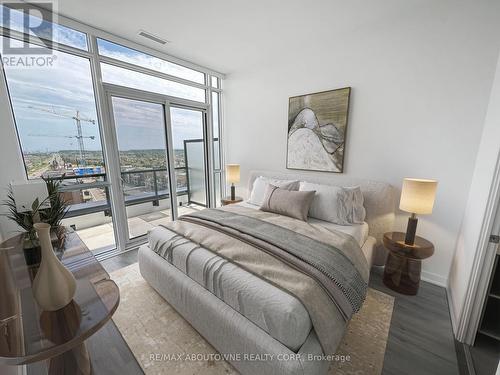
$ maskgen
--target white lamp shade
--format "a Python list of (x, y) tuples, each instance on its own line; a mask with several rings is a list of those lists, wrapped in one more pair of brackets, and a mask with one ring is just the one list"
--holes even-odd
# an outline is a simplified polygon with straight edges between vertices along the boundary
[(231, 184), (240, 182), (240, 165), (238, 164), (226, 164), (226, 178), (229, 184), (230, 182)]
[(435, 197), (437, 186), (437, 181), (424, 179), (405, 178), (403, 182), (402, 191), (399, 208), (404, 211), (417, 214), (430, 214), (432, 213)]

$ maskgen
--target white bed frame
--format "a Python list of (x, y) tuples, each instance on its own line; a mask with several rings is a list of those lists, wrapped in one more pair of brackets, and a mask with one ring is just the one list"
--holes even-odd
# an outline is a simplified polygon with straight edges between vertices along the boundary
[[(314, 330), (311, 333), (297, 353), (293, 352), (207, 290), (149, 249), (148, 245), (143, 245), (139, 250), (139, 263), (141, 274), (197, 331), (221, 353), (250, 353), (263, 356), (273, 355), (273, 360), (260, 361), (250, 360), (239, 360), (229, 361), (240, 373), (251, 375), (255, 374), (290, 375), (323, 375), (328, 371), (329, 361), (305, 360), (310, 355), (322, 356), (322, 350)], [(395, 206), (394, 189), (387, 183), (352, 178), (341, 175), (327, 175), (319, 177), (315, 175), (291, 173), (278, 173), (266, 171), (253, 171), (249, 181), (250, 188), (257, 176), (262, 176), (281, 179), (297, 179), (317, 183), (344, 186), (360, 186), (364, 196), (367, 215), (366, 220), (369, 226), (369, 237), (364, 246), (375, 246), (374, 263), (378, 264), (385, 259), (385, 252), (381, 251), (381, 239), (384, 232), (392, 230)]]

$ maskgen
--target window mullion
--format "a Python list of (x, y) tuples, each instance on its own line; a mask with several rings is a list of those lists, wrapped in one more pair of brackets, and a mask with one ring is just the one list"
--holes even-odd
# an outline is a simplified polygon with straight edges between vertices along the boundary
[[(112, 212), (116, 220), (120, 222), (120, 225), (114, 225), (113, 229), (116, 241), (117, 249), (124, 250), (126, 247), (128, 237), (126, 219), (126, 215), (124, 203), (119, 197), (121, 196), (121, 179), (119, 163), (115, 156), (117, 152), (116, 138), (114, 134), (108, 100), (103, 86), (100, 65), (97, 53), (97, 42), (95, 36), (87, 34), (88, 43), (91, 54), (91, 69), (92, 79), (94, 86), (95, 97), (100, 127), (101, 140), (105, 163), (106, 173), (110, 181), (110, 189), (111, 197), (110, 201)], [(124, 231), (119, 231), (118, 228), (126, 228)]]

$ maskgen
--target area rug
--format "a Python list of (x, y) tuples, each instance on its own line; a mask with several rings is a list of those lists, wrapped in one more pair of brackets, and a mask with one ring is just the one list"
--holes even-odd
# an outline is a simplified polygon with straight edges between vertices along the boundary
[[(194, 330), (140, 275), (139, 267), (136, 263), (111, 273), (111, 277), (120, 288), (120, 305), (112, 318), (146, 374), (151, 375), (169, 374), (194, 375), (239, 374), (230, 364), (216, 357), (217, 351)], [(360, 312), (352, 319), (338, 352), (342, 359), (332, 363), (328, 374), (381, 374), (389, 329), (392, 315), (394, 298), (370, 288), (365, 302)]]

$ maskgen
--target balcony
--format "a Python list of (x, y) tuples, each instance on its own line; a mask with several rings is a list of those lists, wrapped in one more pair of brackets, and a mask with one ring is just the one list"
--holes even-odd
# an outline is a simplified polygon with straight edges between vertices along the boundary
[[(111, 207), (105, 173), (95, 173), (79, 176), (65, 176), (61, 190), (66, 200), (72, 203), (63, 222), (64, 225), (73, 227), (90, 250), (98, 253), (112, 249), (116, 247)], [(168, 172), (166, 168), (139, 169), (125, 170), (121, 173), (130, 239), (145, 234), (154, 227), (173, 220), (170, 208), (170, 196), (168, 186)], [(175, 171), (177, 183), (176, 191), (178, 204), (178, 215), (184, 214), (205, 208), (206, 204), (203, 194), (199, 191), (200, 184), (196, 184), (189, 180), (187, 167), (176, 167)]]

